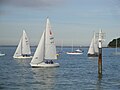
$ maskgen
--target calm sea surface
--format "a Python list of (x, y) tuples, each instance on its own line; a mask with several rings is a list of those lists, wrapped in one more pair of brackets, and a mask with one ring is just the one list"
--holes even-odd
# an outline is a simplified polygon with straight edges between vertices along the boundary
[[(16, 47), (0, 47), (0, 50), (7, 55), (3, 57), (0, 57), (0, 90), (120, 90), (120, 55), (117, 56), (112, 54), (115, 50), (114, 48), (103, 48), (103, 71), (102, 78), (99, 78), (98, 76), (98, 72), (97, 68), (98, 64), (98, 58), (88, 58), (87, 56), (87, 52), (88, 48), (82, 48), (83, 51), (84, 49), (84, 54), (82, 55), (66, 55), (64, 52), (70, 51), (71, 51), (71, 48), (63, 48), (63, 53), (61, 54), (56, 62), (58, 62), (60, 63), (60, 67), (56, 68), (31, 68), (30, 64), (31, 59), (21, 59), (23, 60), (17, 59), (13, 59), (13, 57), (12, 57), (15, 51)], [(32, 50), (33, 54), (36, 48), (34, 47), (32, 47)], [(61, 48), (57, 48), (57, 52), (59, 49)], [(120, 49), (118, 49), (119, 50), (120, 52)]]

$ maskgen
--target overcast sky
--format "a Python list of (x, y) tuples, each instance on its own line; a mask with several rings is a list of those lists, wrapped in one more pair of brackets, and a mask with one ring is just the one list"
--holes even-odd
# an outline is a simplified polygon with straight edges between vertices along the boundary
[(40, 39), (42, 33), (45, 28), (45, 25), (47, 16), (49, 16), (52, 27), (53, 32), (54, 32), (56, 43), (57, 45), (61, 45), (62, 40), (64, 45), (71, 45), (73, 41), (73, 45), (87, 46), (90, 44), (93, 33), (94, 32), (98, 33), (99, 29), (103, 29), (102, 30), (105, 34), (105, 40), (104, 45), (106, 46), (110, 40), (111, 41), (114, 38), (120, 37), (120, 1), (118, 0), (0, 0), (0, 45), (17, 45), (22, 34), (22, 30), (25, 29), (29, 37), (31, 45), (37, 45)]

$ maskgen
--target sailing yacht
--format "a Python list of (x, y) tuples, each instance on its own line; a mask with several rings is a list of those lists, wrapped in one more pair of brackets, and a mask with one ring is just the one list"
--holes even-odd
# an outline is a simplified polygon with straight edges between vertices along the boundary
[(116, 41), (115, 52), (112, 54), (116, 55), (120, 55), (120, 52), (118, 52), (118, 39), (120, 38), (116, 38)]
[(82, 50), (78, 48), (77, 50), (73, 51), (73, 47), (72, 46), (72, 51), (70, 52), (66, 52), (66, 54), (71, 55), (79, 55), (83, 54), (83, 51)]
[(54, 43), (54, 38), (53, 34), (51, 30), (51, 27), (50, 22), (48, 17), (47, 20), (46, 27), (45, 32), (44, 30), (40, 40), (36, 50), (30, 64), (32, 67), (59, 67), (59, 63), (56, 63), (52, 61), (56, 59), (57, 59), (56, 50), (55, 41)]
[(3, 52), (2, 54), (0, 50), (0, 56), (5, 56), (5, 54)]
[(32, 58), (31, 53), (29, 42), (28, 37), (24, 29), (23, 32), (23, 33), (19, 43), (15, 52), (13, 58)]
[(94, 32), (94, 35), (91, 42), (88, 52), (88, 56), (91, 57), (97, 57), (98, 55), (98, 47), (96, 37)]
[(78, 48), (77, 50), (73, 51), (73, 40), (72, 42), (72, 48), (71, 52), (66, 52), (66, 54), (71, 55), (79, 55), (83, 54), (83, 51), (82, 50)]

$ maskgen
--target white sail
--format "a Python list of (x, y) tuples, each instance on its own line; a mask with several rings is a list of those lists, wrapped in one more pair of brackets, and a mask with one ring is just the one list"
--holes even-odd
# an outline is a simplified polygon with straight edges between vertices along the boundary
[(44, 58), (44, 31), (42, 35), (42, 36), (36, 50), (31, 62), (33, 64), (38, 64), (42, 62), (43, 62)]
[(94, 52), (97, 53), (98, 53), (98, 46), (95, 34), (94, 32), (94, 38), (93, 36), (94, 40)]
[(22, 54), (31, 54), (31, 52), (29, 42), (27, 35), (25, 31), (23, 31), (22, 46)]
[(98, 46), (97, 41), (95, 36), (95, 32), (91, 42), (88, 52), (88, 54), (97, 54), (98, 52)]
[(16, 57), (21, 56), (22, 50), (21, 51), (22, 44), (21, 46), (22, 36), (20, 40), (20, 41), (16, 50), (13, 57)]
[(94, 42), (92, 38), (92, 40), (88, 51), (88, 54), (94, 54), (94, 44), (93, 46)]
[(51, 30), (51, 27), (49, 19), (47, 18), (46, 28), (45, 33), (45, 59), (57, 59), (56, 52), (56, 48), (54, 40), (53, 34)]

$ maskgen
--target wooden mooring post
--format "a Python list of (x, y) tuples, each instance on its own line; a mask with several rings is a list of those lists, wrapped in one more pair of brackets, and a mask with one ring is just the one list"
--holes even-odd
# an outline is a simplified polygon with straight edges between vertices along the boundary
[(99, 77), (102, 77), (102, 48), (103, 36), (102, 30), (100, 30), (98, 34), (98, 43), (99, 47), (98, 45), (99, 50), (98, 61), (98, 73)]
[(102, 48), (99, 48), (99, 52), (98, 61), (98, 74), (102, 74)]

